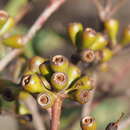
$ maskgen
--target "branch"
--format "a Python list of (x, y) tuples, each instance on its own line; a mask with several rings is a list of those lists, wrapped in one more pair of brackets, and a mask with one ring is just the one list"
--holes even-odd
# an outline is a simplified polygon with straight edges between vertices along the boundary
[(52, 107), (52, 113), (51, 126), (51, 130), (58, 130), (59, 129), (60, 121), (60, 117), (62, 104), (63, 100), (62, 101), (61, 97), (57, 97), (57, 98), (53, 106)]
[(24, 38), (23, 40), (25, 44), (32, 39), (37, 32), (37, 31), (41, 29), (41, 28), (50, 16), (66, 1), (64, 0), (54, 0), (56, 1), (52, 2), (53, 3), (49, 5), (43, 12), (36, 21), (31, 28), (27, 34)]
[(8, 63), (12, 61), (12, 59), (16, 58), (16, 56), (20, 55), (22, 51), (23, 50), (18, 49), (14, 49), (14, 50), (8, 53), (0, 62), (0, 71), (2, 71), (8, 64)]
[(23, 100), (24, 103), (30, 111), (33, 117), (33, 123), (36, 129), (37, 130), (45, 130), (45, 125), (44, 127), (43, 122), (39, 112), (38, 111), (37, 103), (36, 102), (34, 98), (30, 95), (27, 99)]
[[(33, 25), (27, 34), (23, 39), (24, 44), (25, 44), (32, 39), (37, 32), (37, 30), (38, 32), (41, 28), (52, 14), (66, 1), (64, 0), (55, 0), (55, 1), (53, 0), (53, 1), (42, 13)], [(0, 71), (1, 71), (6, 67), (8, 63), (21, 54), (23, 51), (19, 49), (15, 49), (12, 51), (3, 58), (0, 62)]]

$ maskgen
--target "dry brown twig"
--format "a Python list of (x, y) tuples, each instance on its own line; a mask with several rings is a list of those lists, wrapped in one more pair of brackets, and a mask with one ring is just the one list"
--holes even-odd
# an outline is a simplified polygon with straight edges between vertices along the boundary
[(56, 97), (58, 98), (56, 99), (54, 105), (52, 107), (52, 113), (51, 126), (51, 130), (58, 130), (59, 129), (60, 121), (61, 109), (63, 101), (60, 97)]
[(27, 99), (23, 100), (22, 100), (27, 107), (30, 111), (33, 117), (33, 122), (34, 126), (36, 129), (37, 130), (45, 130), (45, 129), (42, 118), (41, 117), (38, 111), (39, 111), (37, 105), (37, 104), (34, 98), (30, 95)]
[(98, 11), (100, 19), (102, 20), (100, 21), (105, 21), (106, 19), (110, 19), (121, 7), (121, 6), (125, 5), (123, 4), (128, 0), (118, 0), (117, 4), (113, 7), (112, 4), (112, 0), (108, 0), (104, 1), (106, 2), (106, 4), (103, 8), (103, 6), (100, 1), (101, 0), (92, 0), (96, 7)]
[[(45, 9), (41, 14), (36, 21), (32, 26), (28, 32), (24, 37), (23, 40), (24, 44), (27, 44), (34, 36), (41, 28), (52, 14), (67, 0), (51, 0), (51, 4), (45, 8)], [(6, 55), (0, 62), (0, 71), (2, 71), (8, 64), (8, 63), (21, 54), (22, 54), (23, 50), (19, 49), (15, 49), (13, 50)]]

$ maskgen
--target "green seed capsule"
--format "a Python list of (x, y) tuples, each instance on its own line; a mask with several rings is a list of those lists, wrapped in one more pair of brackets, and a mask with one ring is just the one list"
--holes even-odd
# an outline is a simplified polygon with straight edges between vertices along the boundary
[(4, 39), (3, 42), (4, 45), (9, 46), (13, 48), (22, 48), (24, 45), (22, 41), (22, 36), (20, 35), (13, 35), (15, 36), (11, 36)]
[(118, 20), (114, 19), (110, 19), (106, 21), (105, 21), (104, 25), (106, 30), (107, 31), (110, 38), (114, 46), (116, 44), (117, 32), (118, 34), (119, 28), (119, 24)]
[(68, 82), (68, 77), (65, 73), (59, 72), (57, 72), (53, 74), (51, 78), (51, 84), (53, 85), (54, 89), (60, 91), (60, 90), (64, 90), (67, 86)]
[(50, 63), (51, 69), (55, 72), (67, 72), (68, 70), (68, 68), (69, 62), (67, 58), (61, 55), (57, 55), (53, 57), (52, 58)]
[(11, 17), (10, 16), (0, 30), (0, 36), (6, 33), (13, 27), (15, 23), (13, 18)]
[(113, 54), (111, 50), (107, 48), (104, 48), (102, 51), (102, 60), (100, 61), (105, 62), (106, 62), (110, 60), (112, 58)]
[(93, 89), (93, 85), (92, 80), (91, 78), (87, 76), (84, 76), (82, 77), (75, 82), (71, 87), (72, 88), (77, 89), (81, 89), (92, 90)]
[(90, 91), (85, 89), (81, 89), (77, 90), (73, 93), (74, 99), (75, 100), (81, 104), (84, 104), (88, 102), (89, 100), (90, 95)]
[(90, 63), (94, 61), (95, 57), (95, 52), (92, 50), (86, 49), (82, 51), (80, 55), (81, 56), (81, 60), (85, 62)]
[(46, 61), (47, 60), (39, 56), (36, 56), (32, 57), (29, 61), (29, 68), (32, 72), (36, 72), (39, 73), (40, 72), (39, 67), (40, 65)]
[(85, 49), (90, 48), (93, 43), (94, 42), (96, 38), (96, 34), (95, 30), (94, 30), (90, 28), (86, 28), (82, 35), (82, 47), (80, 48)]
[(69, 85), (74, 81), (81, 76), (81, 71), (79, 67), (73, 64), (69, 64), (68, 71), (67, 75), (68, 73), (68, 85)]
[(124, 29), (122, 38), (121, 45), (125, 46), (126, 45), (130, 43), (130, 24), (128, 27)]
[(39, 76), (42, 82), (42, 83), (46, 89), (47, 89), (51, 90), (51, 86), (48, 81), (47, 81), (45, 77), (41, 76)]
[(20, 103), (19, 106), (18, 113), (21, 115), (30, 114), (30, 112), (27, 108), (23, 103)]
[(45, 88), (44, 86), (45, 85), (43, 85), (41, 80), (37, 74), (33, 74), (31, 75), (27, 75), (23, 76), (21, 83), (21, 84), (24, 88), (25, 90), (31, 93), (39, 93), (47, 90)]
[(68, 27), (68, 33), (70, 37), (70, 38), (72, 41), (73, 45), (76, 45), (77, 37), (79, 34), (80, 33), (83, 31), (83, 27), (81, 23), (70, 23)]
[(48, 77), (50, 77), (52, 73), (50, 66), (51, 65), (47, 63), (49, 62), (46, 62), (42, 63), (39, 67), (40, 72), (43, 76)]
[(101, 34), (102, 33), (97, 33), (96, 35), (96, 39), (95, 40), (90, 48), (91, 49), (97, 51), (95, 50), (100, 50), (104, 48), (108, 43), (107, 39), (105, 38), (106, 37)]
[(82, 130), (96, 130), (96, 123), (95, 119), (89, 116), (87, 116), (81, 119), (81, 126)]
[(37, 101), (40, 106), (44, 109), (48, 109), (49, 108), (54, 104), (56, 97), (56, 95), (54, 93), (50, 92), (45, 92), (40, 94), (39, 94), (37, 98)]

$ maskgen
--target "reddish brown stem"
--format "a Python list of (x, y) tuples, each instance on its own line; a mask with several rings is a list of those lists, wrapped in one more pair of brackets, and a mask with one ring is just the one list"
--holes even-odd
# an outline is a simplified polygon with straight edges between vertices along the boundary
[(63, 100), (59, 97), (58, 96), (52, 108), (52, 113), (51, 126), (51, 130), (58, 130), (60, 125), (60, 121), (61, 109)]

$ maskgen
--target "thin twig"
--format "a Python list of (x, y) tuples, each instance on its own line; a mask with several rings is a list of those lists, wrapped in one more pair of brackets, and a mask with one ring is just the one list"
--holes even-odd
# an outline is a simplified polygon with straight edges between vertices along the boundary
[(37, 33), (38, 29), (39, 31), (40, 29), (51, 15), (66, 1), (64, 0), (55, 0), (55, 2), (52, 2), (43, 12), (36, 21), (31, 28), (27, 34), (24, 38), (23, 41), (25, 44), (33, 38), (31, 37), (35, 37), (33, 36)]
[(14, 50), (8, 53), (0, 62), (0, 71), (1, 71), (6, 67), (8, 63), (12, 61), (12, 59), (17, 58), (15, 57), (21, 54), (22, 50), (18, 49), (14, 49)]
[(34, 126), (36, 129), (37, 130), (45, 130), (45, 125), (44, 127), (43, 121), (38, 111), (37, 103), (36, 102), (34, 98), (30, 95), (27, 99), (23, 100), (24, 103), (30, 111), (33, 117), (33, 122)]
[(125, 120), (120, 123), (119, 124), (118, 130), (123, 130), (129, 126), (130, 124), (130, 116), (129, 118)]
[(52, 107), (52, 113), (51, 126), (51, 130), (58, 130), (59, 129), (60, 121), (60, 117), (62, 104), (63, 100), (62, 101), (61, 97), (57, 97), (57, 99), (55, 101), (54, 105)]
[[(66, 1), (64, 0), (55, 0), (55, 2), (51, 3), (42, 13), (36, 21), (28, 32), (23, 39), (23, 41), (25, 44), (32, 39), (37, 32), (45, 23), (50, 16)], [(3, 58), (0, 62), (0, 71), (2, 71), (8, 64), (8, 63), (21, 54), (23, 51), (19, 49), (15, 49), (13, 50)]]
[(122, 5), (123, 7), (124, 3), (128, 0), (122, 0), (118, 1), (118, 2), (114, 8), (113, 6), (113, 9), (109, 12), (108, 16), (109, 18), (113, 16), (121, 7)]
[(31, 9), (32, 8), (30, 4), (26, 4), (28, 5), (24, 5), (21, 9), (18, 14), (15, 18), (15, 24), (19, 23), (19, 22)]

